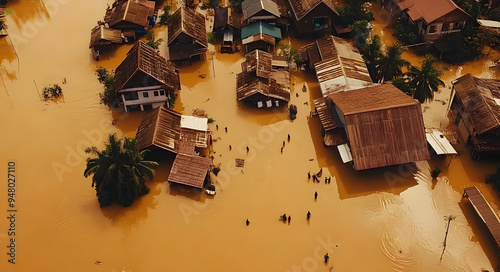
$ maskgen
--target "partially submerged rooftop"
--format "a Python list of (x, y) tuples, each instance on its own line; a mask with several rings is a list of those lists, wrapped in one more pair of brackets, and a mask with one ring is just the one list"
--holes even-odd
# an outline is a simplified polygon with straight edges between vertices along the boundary
[(114, 2), (113, 6), (106, 11), (105, 20), (111, 28), (132, 28), (136, 26), (140, 26), (144, 27), (148, 26), (148, 17), (149, 17), (154, 15), (155, 1), (137, 0), (121, 0)]
[(338, 15), (338, 13), (334, 7), (331, 1), (327, 0), (289, 0), (290, 5), (292, 9), (293, 15), (294, 15), (296, 20), (299, 21), (320, 4), (324, 4), (329, 8), (336, 14)]
[(399, 6), (400, 10), (404, 11), (405, 10), (412, 20), (415, 21), (422, 19), (428, 24), (440, 19), (445, 16), (447, 20), (452, 20), (452, 17), (457, 16), (463, 16), (472, 17), (464, 11), (452, 0), (395, 0), (394, 2)]

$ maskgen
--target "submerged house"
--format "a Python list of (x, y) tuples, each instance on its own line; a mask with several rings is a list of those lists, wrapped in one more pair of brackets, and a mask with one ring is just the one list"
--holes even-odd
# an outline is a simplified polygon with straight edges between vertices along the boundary
[(163, 106), (145, 113), (136, 134), (138, 150), (152, 149), (156, 148), (177, 154), (168, 178), (169, 182), (187, 185), (197, 188), (202, 188), (209, 172), (212, 159), (200, 156), (196, 150), (208, 148), (209, 131), (208, 130), (208, 119), (184, 115)]
[(196, 58), (204, 59), (208, 47), (207, 34), (205, 24), (205, 17), (194, 9), (192, 9), (181, 7), (168, 19), (168, 47), (170, 60), (178, 60)]
[(98, 51), (104, 48), (114, 44), (118, 44), (122, 43), (121, 30), (109, 28), (103, 25), (98, 25), (92, 29), (91, 34), (91, 38), (89, 46), (94, 51)]
[(288, 14), (283, 0), (244, 0), (241, 5), (242, 7), (243, 18), (247, 24), (260, 21), (273, 24), (282, 27), (286, 27), (288, 24)]
[(219, 7), (215, 9), (213, 29), (215, 33), (217, 38), (222, 39), (221, 47), (220, 51), (225, 52), (234, 53), (236, 50), (236, 44), (237, 40), (239, 40), (241, 32), (241, 14), (234, 11), (233, 7)]
[(281, 30), (277, 27), (264, 22), (259, 21), (251, 24), (246, 27), (242, 29), (241, 34), (242, 43), (246, 49), (246, 54), (254, 50), (261, 50), (270, 53), (274, 52), (275, 47), (277, 39), (281, 39)]
[(323, 97), (332, 93), (349, 90), (353, 90), (375, 85), (372, 81), (365, 63), (357, 48), (346, 40), (329, 35), (317, 40), (313, 43), (303, 46), (300, 50), (301, 60), (306, 63), (309, 68), (315, 71)]
[(312, 33), (317, 33), (322, 31), (326, 29), (331, 29), (332, 25), (332, 17), (340, 15), (335, 9), (331, 1), (327, 0), (289, 0), (293, 15), (293, 21), (296, 29), (299, 34)]
[(336, 145), (344, 163), (351, 162), (355, 170), (361, 170), (401, 164), (430, 159), (425, 132), (422, 113), (420, 104), (391, 84), (383, 84), (356, 90), (338, 92), (330, 94), (326, 97), (315, 99), (316, 109), (320, 118), (322, 125), (328, 131), (323, 131), (325, 145)]
[(280, 70), (272, 68), (272, 54), (259, 50), (255, 50), (245, 55), (246, 59), (242, 64), (242, 72), (237, 75), (237, 86), (236, 90), (238, 100), (255, 105), (259, 108), (265, 108), (278, 107), (290, 101), (290, 81), (289, 72), (285, 70)]
[(149, 17), (152, 17), (154, 15), (155, 7), (155, 1), (137, 0), (119, 0), (114, 2), (112, 6), (107, 9), (104, 20), (108, 24), (110, 28), (119, 29), (130, 29), (134, 30), (137, 28), (143, 28), (149, 26)]
[(169, 92), (180, 90), (180, 83), (179, 72), (173, 63), (160, 56), (158, 52), (141, 41), (137, 41), (127, 54), (126, 58), (115, 70), (114, 84), (116, 92), (120, 95), (123, 106), (125, 111), (134, 110), (149, 110), (163, 105), (169, 102)]
[(460, 31), (464, 26), (466, 21), (472, 17), (458, 6), (453, 0), (383, 0), (382, 3), (391, 10), (391, 14), (395, 14), (395, 15), (407, 20), (412, 24), (416, 24), (418, 34), (424, 41), (433, 41), (443, 36), (448, 33)]
[(454, 119), (459, 133), (463, 139), (470, 139), (473, 146), (473, 157), (478, 158), (479, 155), (486, 153), (500, 153), (500, 80), (496, 79), (483, 79), (475, 77), (470, 74), (466, 74), (452, 82), (453, 86), (450, 101), (449, 111)]

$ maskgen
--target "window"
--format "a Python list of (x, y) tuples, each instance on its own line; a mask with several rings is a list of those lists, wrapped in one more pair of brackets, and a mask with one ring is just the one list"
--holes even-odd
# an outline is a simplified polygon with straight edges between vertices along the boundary
[(447, 23), (443, 23), (442, 26), (441, 30), (442, 32), (446, 32), (448, 30), (449, 26), (449, 24)]
[(462, 27), (462, 22), (455, 22), (453, 25), (453, 29), (461, 29)]
[(163, 90), (161, 90), (160, 93), (161, 96), (165, 96), (165, 91)]
[(143, 92), (143, 97), (145, 98), (149, 97), (149, 96), (148, 92)]
[(154, 91), (154, 96), (158, 96), (159, 94), (159, 92), (158, 91)]
[(324, 29), (328, 28), (328, 17), (315, 17), (314, 19), (313, 17), (313, 21), (314, 29), (315, 31)]
[(435, 25), (431, 25), (429, 29), (428, 33), (435, 33), (436, 31), (436, 26)]

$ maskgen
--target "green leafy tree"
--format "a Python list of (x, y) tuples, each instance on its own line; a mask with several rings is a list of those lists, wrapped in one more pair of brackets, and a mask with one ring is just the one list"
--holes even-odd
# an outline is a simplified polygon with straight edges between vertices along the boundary
[(377, 71), (376, 69), (381, 57), (383, 56), (382, 49), (381, 51), (382, 44), (380, 36), (376, 35), (372, 37), (371, 41), (369, 41), (364, 49), (362, 49), (362, 52), (366, 62), (368, 70), (369, 70), (372, 81), (376, 81), (377, 75)]
[(115, 134), (110, 134), (105, 149), (100, 151), (94, 147), (90, 150), (95, 156), (87, 161), (87, 166), (84, 172), (84, 176), (88, 177), (92, 175), (92, 185), (95, 189), (98, 200), (101, 206), (108, 206), (115, 202), (123, 206), (129, 206), (137, 199), (141, 196), (148, 193), (149, 189), (145, 183), (145, 176), (152, 180), (155, 174), (153, 167), (158, 166), (157, 162), (144, 160), (146, 151), (139, 152), (137, 148), (136, 139), (125, 137), (118, 140)]
[(207, 37), (208, 43), (213, 44), (215, 44), (215, 33), (213, 32), (207, 32)]
[(443, 74), (442, 70), (433, 66), (437, 60), (433, 56), (427, 56), (422, 63), (422, 67), (420, 68), (413, 66), (410, 67), (406, 75), (410, 78), (409, 85), (413, 90), (413, 97), (421, 103), (423, 103), (434, 98), (434, 93), (438, 90), (439, 86), (445, 86), (444, 82), (440, 78)]
[(335, 21), (341, 25), (353, 25), (355, 22), (365, 20), (369, 22), (374, 20), (373, 13), (371, 12), (366, 12), (363, 5), (367, 0), (351, 0), (347, 1), (346, 0), (344, 5), (335, 7), (338, 13), (339, 13), (339, 17), (335, 18)]
[(114, 74), (110, 72), (106, 69), (102, 67), (99, 67), (96, 71), (97, 76), (100, 83), (104, 85), (104, 92), (99, 94), (101, 103), (111, 107), (112, 106), (116, 108), (117, 108), (120, 100), (120, 98), (116, 92), (115, 93), (114, 80)]
[(393, 31), (393, 36), (395, 36), (398, 40), (400, 42), (403, 44), (408, 45), (416, 44), (420, 42), (421, 42), (421, 38), (417, 35), (418, 30), (416, 24), (412, 24), (410, 23), (406, 20), (399, 20), (399, 21), (395, 23), (392, 27)]
[(370, 30), (368, 27), (368, 23), (370, 23), (366, 20), (355, 21), (352, 25), (349, 25), (349, 29), (350, 27), (352, 31), (351, 36), (354, 41), (359, 48), (363, 48), (366, 46), (366, 42), (368, 38), (370, 35)]
[(391, 83), (400, 90), (407, 94), (411, 96), (413, 96), (413, 89), (410, 87), (409, 82), (409, 78), (406, 78), (400, 77), (392, 80)]
[(162, 9), (163, 11), (162, 15), (160, 15), (159, 22), (160, 25), (167, 25), (169, 19), (171, 15), (171, 6), (167, 5)]
[(154, 49), (158, 49), (160, 45), (163, 41), (163, 39), (161, 38), (157, 40), (155, 40), (155, 35), (153, 31), (151, 30), (149, 30), (146, 35), (147, 45)]
[(282, 51), (283, 56), (287, 57), (286, 58), (287, 63), (291, 63), (294, 62), (299, 68), (302, 64), (302, 62), (300, 58), (300, 53), (297, 49), (290, 45), (286, 45), (281, 43), (279, 43), (277, 47), (281, 49)]
[(383, 55), (380, 60), (377, 66), (377, 79), (379, 83), (392, 80), (392, 79), (403, 76), (403, 67), (411, 65), (409, 62), (402, 58), (403, 48), (399, 44), (395, 44), (388, 47)]

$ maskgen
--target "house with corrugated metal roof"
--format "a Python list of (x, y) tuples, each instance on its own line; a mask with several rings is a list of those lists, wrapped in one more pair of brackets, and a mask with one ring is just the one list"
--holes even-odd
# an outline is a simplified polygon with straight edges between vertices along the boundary
[(107, 9), (104, 20), (108, 24), (110, 28), (119, 29), (128, 29), (143, 28), (149, 26), (149, 17), (154, 16), (155, 3), (154, 1), (138, 0), (120, 0), (114, 2), (112, 6)]
[(310, 33), (318, 33), (332, 28), (332, 16), (339, 16), (331, 1), (327, 0), (289, 0), (290, 5), (293, 16), (293, 21), (296, 29), (299, 34)]
[(205, 22), (205, 17), (194, 9), (180, 7), (169, 19), (167, 23), (168, 25), (168, 43), (169, 59), (174, 60), (191, 59), (195, 58), (204, 59), (208, 47), (208, 43)]
[(388, 9), (391, 14), (402, 18), (417, 26), (417, 35), (421, 36), (424, 41), (433, 41), (443, 36), (448, 33), (459, 32), (464, 26), (466, 21), (472, 18), (468, 13), (463, 10), (452, 0), (383, 0), (382, 5)]
[(366, 86), (376, 85), (372, 81), (365, 63), (357, 48), (346, 40), (329, 35), (317, 40), (310, 44), (303, 46), (300, 50), (301, 60), (306, 63), (309, 68), (315, 71), (323, 97), (333, 93), (348, 90), (353, 90), (368, 87)]
[(451, 82), (453, 86), (450, 99), (449, 110), (454, 120), (458, 130), (459, 135), (464, 139), (470, 140), (473, 146), (473, 157), (478, 159), (481, 154), (490, 153), (500, 153), (500, 80), (496, 79), (486, 79), (478, 78), (470, 74), (467, 74)]
[(122, 43), (121, 30), (116, 29), (112, 29), (103, 25), (98, 25), (92, 29), (91, 34), (91, 38), (90, 42), (89, 47), (96, 51), (100, 50), (111, 45), (118, 44)]
[(332, 93), (327, 96), (315, 100), (315, 104), (322, 104), (322, 108), (316, 107), (323, 127), (328, 128), (328, 134), (325, 138), (325, 145), (331, 145), (336, 146), (344, 163), (352, 162), (354, 170), (361, 170), (402, 164), (426, 160), (430, 158), (425, 132), (422, 113), (420, 104), (391, 84), (384, 84), (355, 90)]
[(247, 24), (260, 21), (275, 24), (279, 26), (284, 26), (288, 25), (288, 14), (286, 9), (285, 4), (282, 0), (245, 0), (241, 3), (242, 7), (243, 18)]
[(260, 108), (269, 108), (282, 106), (290, 101), (290, 81), (289, 72), (285, 70), (275, 69), (272, 64), (273, 56), (269, 53), (259, 50), (255, 50), (245, 55), (246, 60), (242, 64), (242, 72), (237, 75), (237, 84), (236, 89), (237, 95), (237, 99)]
[(127, 54), (126, 58), (115, 70), (114, 82), (115, 90), (120, 97), (125, 111), (134, 110), (149, 110), (169, 103), (169, 92), (180, 90), (180, 82), (179, 71), (175, 68), (175, 64), (166, 60), (155, 50), (142, 41), (137, 41)]
[(259, 22), (252, 23), (246, 27), (242, 28), (241, 35), (242, 43), (246, 49), (246, 54), (254, 50), (261, 50), (270, 53), (274, 52), (275, 46), (277, 40), (281, 39), (281, 30), (277, 27), (264, 22), (259, 21)]
[(236, 44), (239, 39), (240, 41), (241, 25), (241, 14), (236, 12), (233, 7), (219, 7), (214, 10), (214, 15), (213, 32), (215, 32), (217, 39), (222, 39), (220, 51), (225, 52), (234, 53), (236, 50)]
[(166, 107), (162, 106), (145, 113), (136, 133), (137, 145), (139, 151), (147, 149), (152, 150), (163, 150), (176, 155), (168, 179), (169, 182), (191, 186), (197, 188), (202, 188), (206, 179), (211, 166), (211, 159), (199, 155), (200, 150), (208, 148), (209, 135), (208, 124), (208, 119), (193, 116), (183, 115)]

